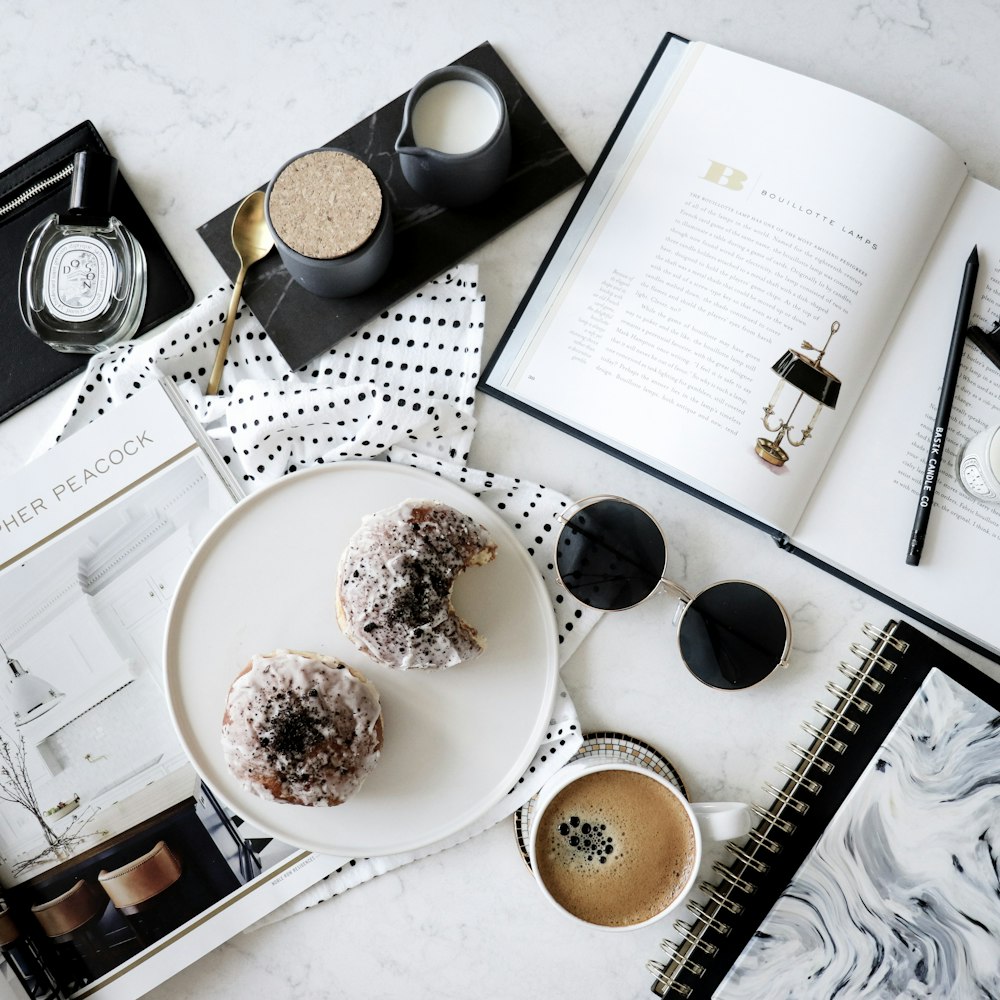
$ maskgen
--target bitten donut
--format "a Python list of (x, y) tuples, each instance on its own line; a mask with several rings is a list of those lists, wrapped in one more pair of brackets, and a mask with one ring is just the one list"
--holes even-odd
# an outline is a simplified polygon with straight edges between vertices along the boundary
[(362, 674), (334, 658), (314, 653), (281, 650), (254, 656), (230, 687), (223, 719), (222, 746), (227, 767), (246, 789), (265, 799), (311, 806), (337, 806), (355, 794), (377, 763), (383, 740), (383, 724), (378, 690)]
[(495, 559), (496, 545), (484, 527), (465, 514), (439, 501), (412, 499), (367, 516), (348, 543), (339, 563), (337, 587), (337, 619), (344, 634), (362, 651), (382, 664), (398, 668), (446, 668), (478, 656), (486, 645), (474, 627), (458, 615), (451, 602), (453, 583), (460, 572), (471, 566), (482, 565)]

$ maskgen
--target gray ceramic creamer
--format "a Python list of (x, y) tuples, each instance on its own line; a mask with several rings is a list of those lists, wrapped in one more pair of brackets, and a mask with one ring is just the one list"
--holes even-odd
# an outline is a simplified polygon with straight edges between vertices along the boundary
[(405, 102), (402, 128), (395, 145), (404, 177), (413, 190), (429, 201), (447, 207), (462, 207), (474, 204), (492, 195), (506, 179), (511, 160), (511, 139), (509, 118), (503, 94), (492, 79), (476, 69), (459, 65), (452, 65), (431, 72), (420, 80), (409, 93)]

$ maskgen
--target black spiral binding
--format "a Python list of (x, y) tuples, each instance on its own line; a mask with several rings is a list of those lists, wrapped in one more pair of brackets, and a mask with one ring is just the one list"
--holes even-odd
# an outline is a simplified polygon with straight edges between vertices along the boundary
[(769, 806), (751, 806), (759, 820), (743, 845), (726, 845), (734, 860), (729, 864), (718, 862), (712, 868), (720, 878), (718, 882), (704, 882), (698, 887), (705, 898), (687, 904), (695, 919), (690, 922), (678, 919), (673, 926), (680, 940), (663, 939), (660, 946), (668, 955), (667, 961), (650, 961), (646, 967), (655, 977), (651, 992), (661, 997), (694, 997), (696, 981), (704, 975), (707, 963), (718, 951), (717, 939), (727, 936), (745, 907), (741, 901), (755, 893), (758, 879), (766, 876), (771, 864), (769, 857), (780, 853), (786, 839), (794, 835), (797, 824), (809, 808), (810, 798), (820, 793), (825, 776), (835, 771), (836, 759), (849, 745), (841, 735), (852, 736), (863, 725), (848, 714), (864, 716), (872, 709), (872, 699), (885, 688), (878, 674), (891, 674), (895, 667), (891, 651), (903, 652), (907, 645), (893, 636), (894, 622), (884, 631), (866, 623), (862, 630), (873, 645), (851, 644), (850, 652), (861, 660), (860, 666), (844, 661), (838, 667), (847, 680), (846, 686), (830, 682), (826, 688), (836, 699), (834, 706), (817, 701), (813, 707), (820, 718), (819, 725), (804, 721), (802, 728), (811, 738), (809, 745), (788, 744), (799, 759), (793, 768), (779, 762), (777, 769), (786, 779), (782, 786), (764, 783), (771, 798)]

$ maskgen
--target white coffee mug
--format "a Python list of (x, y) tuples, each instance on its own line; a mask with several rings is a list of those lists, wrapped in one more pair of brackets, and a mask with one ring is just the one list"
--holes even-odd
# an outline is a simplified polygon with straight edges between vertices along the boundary
[[(583, 925), (609, 930), (631, 930), (662, 919), (680, 906), (695, 881), (703, 857), (703, 840), (720, 841), (745, 836), (751, 828), (750, 808), (742, 802), (690, 803), (666, 778), (640, 765), (590, 756), (568, 763), (543, 786), (534, 805), (528, 839), (528, 853), (533, 876), (543, 895), (560, 911)], [(614, 820), (616, 787), (622, 800), (633, 800), (636, 792), (648, 801), (640, 810), (636, 802), (631, 815), (642, 819), (641, 826), (648, 827), (645, 817), (663, 814), (662, 828), (628, 832), (631, 822), (627, 808)], [(634, 779), (611, 783), (590, 777), (607, 772), (634, 774), (657, 785), (650, 799)], [(678, 855), (672, 872), (667, 870), (672, 851), (670, 825), (678, 830)], [(554, 802), (560, 813), (569, 806), (566, 817), (546, 814)], [(575, 807), (594, 815), (570, 816)], [(600, 917), (591, 910), (606, 910)], [(576, 785), (586, 778), (587, 785)]]

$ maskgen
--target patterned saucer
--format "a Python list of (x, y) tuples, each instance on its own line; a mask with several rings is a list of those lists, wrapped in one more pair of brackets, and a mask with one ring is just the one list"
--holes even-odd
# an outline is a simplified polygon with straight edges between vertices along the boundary
[[(585, 735), (583, 743), (571, 761), (579, 758), (597, 756), (626, 761), (647, 768), (665, 778), (687, 798), (686, 788), (674, 765), (655, 748), (641, 740), (619, 732), (596, 732)], [(533, 797), (513, 814), (515, 839), (523, 860), (530, 870), (530, 864), (527, 846), (527, 837), (537, 796)]]

